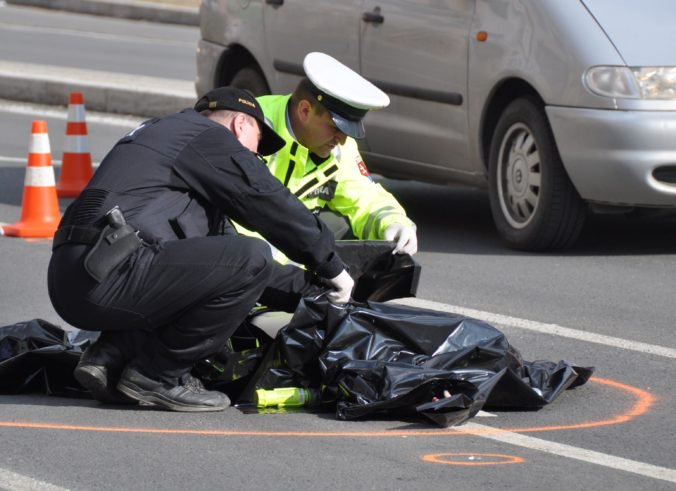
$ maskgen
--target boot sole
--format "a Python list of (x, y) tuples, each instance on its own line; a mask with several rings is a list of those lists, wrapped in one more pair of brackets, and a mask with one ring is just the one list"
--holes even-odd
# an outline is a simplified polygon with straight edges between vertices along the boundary
[(169, 399), (161, 394), (153, 391), (145, 390), (130, 382), (121, 380), (117, 386), (117, 390), (129, 397), (141, 402), (153, 404), (173, 411), (182, 412), (211, 412), (222, 411), (230, 406), (228, 402), (220, 406), (185, 404)]
[(100, 402), (108, 404), (115, 404), (132, 405), (139, 404), (137, 400), (119, 392), (114, 388), (108, 386), (108, 378), (105, 372), (99, 367), (92, 365), (78, 365), (73, 373), (74, 377), (84, 388), (88, 390), (94, 399)]

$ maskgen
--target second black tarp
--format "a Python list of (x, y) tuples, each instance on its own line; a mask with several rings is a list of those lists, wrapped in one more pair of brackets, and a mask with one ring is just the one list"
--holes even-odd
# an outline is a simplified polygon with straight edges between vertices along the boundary
[(357, 303), (342, 307), (332, 305), (321, 296), (303, 300), (288, 324), (280, 330), (272, 344), (234, 353), (225, 351), (200, 368), (200, 375), (213, 387), (232, 392), (230, 372), (221, 370), (224, 365), (240, 365), (248, 359), (250, 367), (257, 367), (239, 396), (239, 403), (245, 406), (254, 402), (254, 390), (282, 387), (320, 388), (325, 407), (335, 407), (337, 418), (348, 420), (380, 415), (395, 417), (422, 416), (442, 427), (460, 424), (477, 414), (483, 408), (533, 409), (552, 403), (564, 390), (584, 384), (592, 374), (593, 368), (574, 366), (564, 361), (524, 361), (517, 349), (509, 344), (504, 334), (490, 324), (464, 316), (388, 303), (371, 302)]

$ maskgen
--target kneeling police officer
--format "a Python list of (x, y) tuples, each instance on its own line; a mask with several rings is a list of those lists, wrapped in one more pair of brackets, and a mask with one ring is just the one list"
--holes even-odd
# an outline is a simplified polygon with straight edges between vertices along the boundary
[[(100, 338), (85, 351), (73, 375), (99, 401), (117, 403), (150, 403), (175, 411), (217, 411), (230, 406), (226, 394), (207, 390), (189, 373), (194, 363), (220, 350), (257, 301), (287, 310), (294, 308), (289, 299), (327, 284), (329, 302), (347, 303), (354, 283), (337, 253), (332, 233), (269, 172), (261, 156), (276, 153), (285, 143), (265, 122), (260, 105), (250, 93), (227, 86), (210, 91), (192, 109), (146, 122), (120, 140), (107, 155), (84, 191), (67, 209), (55, 236), (48, 276), (49, 295), (56, 312), (68, 323), (83, 330), (101, 331)], [(307, 271), (273, 262), (269, 245), (258, 239), (238, 235), (230, 224), (231, 219), (260, 233), (295, 262), (306, 265)]]

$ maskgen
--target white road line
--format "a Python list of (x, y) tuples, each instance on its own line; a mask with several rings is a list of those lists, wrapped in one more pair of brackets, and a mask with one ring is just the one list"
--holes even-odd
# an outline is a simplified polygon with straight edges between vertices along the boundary
[[(15, 157), (4, 156), (0, 155), (0, 161), (7, 162), (16, 163), (27, 164), (27, 157), (23, 158)], [(62, 165), (62, 161), (58, 160), (52, 159), (52, 163), (53, 167), (58, 167)], [(92, 162), (92, 167), (95, 168), (99, 167), (100, 162)]]
[(67, 29), (48, 26), (23, 25), (19, 25), (0, 22), (0, 28), (9, 31), (31, 33), (46, 33), (69, 36), (81, 37), (93, 39), (98, 39), (133, 45), (141, 44), (167, 46), (171, 46), (190, 49), (195, 47), (196, 42), (182, 41), (167, 39), (156, 39), (145, 37), (126, 35), (121, 35), (101, 32), (83, 31), (75, 29)]
[[(0, 160), (6, 162), (17, 163), (21, 163), (26, 164), (27, 162), (27, 157), (23, 157), (23, 158), (18, 157), (0, 156)], [(55, 164), (55, 162), (53, 159), (52, 163)]]
[(27, 491), (31, 490), (50, 491), (66, 491), (67, 488), (63, 488), (43, 481), (41, 481), (0, 468), (0, 489), (11, 491)]
[[(51, 106), (26, 103), (16, 102), (0, 99), (0, 112), (33, 116), (44, 118), (51, 118), (63, 120), (67, 120), (68, 113), (66, 107), (58, 108)], [(114, 115), (105, 113), (87, 112), (85, 120), (89, 123), (95, 123), (123, 127), (131, 130), (137, 126), (147, 118), (143, 118), (131, 116)]]
[(546, 334), (554, 335), (638, 352), (676, 359), (676, 349), (650, 344), (568, 328), (556, 324), (544, 323), (498, 314), (460, 307), (416, 298), (408, 298), (406, 299), (398, 299), (392, 302), (411, 306), (464, 315), (502, 326), (524, 329)]
[[(456, 313), (506, 327), (518, 328), (563, 337), (649, 354), (676, 359), (676, 349), (615, 337), (592, 333), (549, 323), (545, 323), (472, 309), (416, 298), (405, 298), (392, 301), (399, 304), (451, 313)], [(0, 157), (0, 159), (12, 161), (13, 157)], [(58, 165), (57, 161), (53, 161), (54, 165)], [(0, 103), (0, 111), (3, 107)], [(99, 164), (93, 164), (95, 167)]]
[[(558, 443), (548, 441), (516, 433), (497, 430), (491, 427), (474, 423), (468, 423), (455, 429), (460, 433), (478, 431), (477, 436), (488, 439), (564, 457), (619, 470), (655, 479), (676, 483), (676, 470), (657, 466), (593, 451)], [(491, 431), (485, 433), (486, 429)]]

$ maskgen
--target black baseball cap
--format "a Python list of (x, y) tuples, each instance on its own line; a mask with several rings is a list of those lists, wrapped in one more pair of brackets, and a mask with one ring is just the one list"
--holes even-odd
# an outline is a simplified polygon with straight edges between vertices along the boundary
[(215, 110), (222, 109), (245, 113), (253, 117), (258, 121), (261, 132), (261, 140), (258, 146), (258, 152), (262, 155), (270, 155), (275, 153), (285, 146), (286, 143), (266, 122), (262, 109), (252, 93), (245, 90), (230, 86), (216, 88), (203, 95), (195, 104), (194, 109), (199, 112), (206, 110)]

